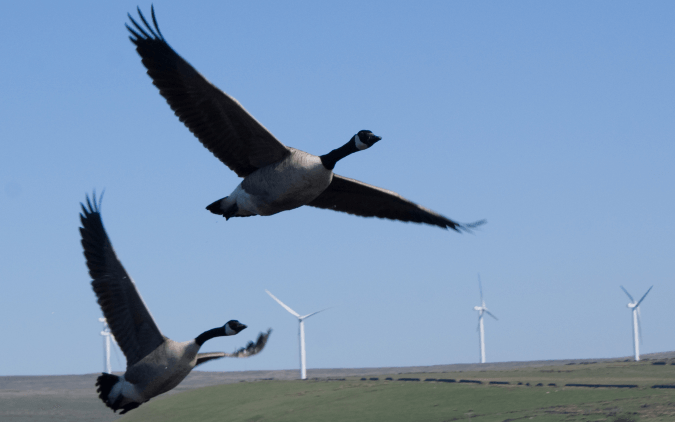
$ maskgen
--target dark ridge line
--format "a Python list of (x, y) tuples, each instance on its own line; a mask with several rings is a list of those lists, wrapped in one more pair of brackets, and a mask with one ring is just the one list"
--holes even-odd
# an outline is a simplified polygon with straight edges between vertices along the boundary
[[(601, 388), (639, 388), (639, 385), (633, 384), (587, 384), (569, 383), (564, 385), (567, 387)], [(462, 379), (458, 381), (454, 379), (447, 379), (425, 378), (424, 382), (467, 383), (483, 384), (483, 381), (477, 380), (470, 380)], [(347, 378), (330, 378), (326, 379), (318, 378), (311, 378), (315, 381), (345, 381)], [(659, 389), (675, 389), (675, 384), (670, 385), (654, 385), (650, 388)], [(488, 385), (511, 385), (511, 383), (507, 381), (489, 381)], [(408, 381), (419, 382), (421, 378), (398, 378), (397, 381)], [(375, 377), (366, 378), (362, 376), (361, 381), (379, 381), (379, 378)], [(553, 387), (557, 387), (557, 383), (550, 383), (546, 386)], [(541, 387), (545, 385), (542, 383), (538, 383), (534, 386)], [(386, 381), (393, 381), (393, 378), (387, 376)], [(266, 378), (260, 380), (272, 380), (275, 378)], [(523, 385), (523, 382), (518, 382), (517, 385)], [(525, 386), (530, 386), (530, 383), (526, 383)]]
[(566, 387), (580, 387), (601, 388), (638, 388), (638, 385), (622, 385), (600, 384), (565, 384)]

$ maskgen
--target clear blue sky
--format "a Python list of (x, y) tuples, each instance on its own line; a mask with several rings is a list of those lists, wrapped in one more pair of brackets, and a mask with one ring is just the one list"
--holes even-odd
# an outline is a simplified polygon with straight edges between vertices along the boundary
[[(211, 340), (202, 350), (232, 350), (271, 326), (275, 331), (264, 354), (247, 360), (222, 360), (203, 366), (208, 371), (298, 368), (297, 321), (264, 293), (265, 287), (301, 314), (334, 307), (306, 321), (308, 368), (426, 365), (477, 362), (477, 273), (481, 274), (488, 308), (501, 319), (486, 321), (487, 361), (612, 357), (631, 355), (631, 318), (621, 284), (637, 297), (655, 284), (642, 306), (644, 353), (674, 350), (675, 288), (675, 35), (673, 2), (346, 2), (154, 2), (161, 30), (172, 47), (216, 85), (236, 98), (283, 143), (319, 155), (345, 143), (359, 129), (369, 129), (384, 138), (375, 147), (340, 161), (335, 172), (392, 190), (458, 221), (489, 220), (479, 232), (461, 235), (432, 227), (363, 218), (306, 207), (272, 216), (223, 220), (203, 207), (228, 194), (241, 180), (211, 155), (178, 120), (148, 78), (123, 26), (137, 2), (7, 2), (0, 17), (0, 269), (0, 375), (77, 374), (102, 370), (100, 311), (90, 286), (79, 240), (79, 204), (93, 189), (106, 191), (102, 211), (108, 235), (164, 334), (181, 342), (234, 318), (251, 327), (236, 337)], [(123, 357), (118, 350), (112, 369), (123, 370)], [(147, 14), (151, 3), (139, 3)]]

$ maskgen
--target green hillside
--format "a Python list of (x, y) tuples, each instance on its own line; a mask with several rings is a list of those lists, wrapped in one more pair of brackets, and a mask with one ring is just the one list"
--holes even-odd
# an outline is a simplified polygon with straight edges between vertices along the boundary
[[(230, 384), (198, 389), (164, 398), (157, 398), (133, 411), (121, 420), (126, 421), (394, 421), (442, 421), (469, 420), (478, 422), (527, 420), (548, 421), (629, 421), (675, 421), (675, 389), (653, 389), (652, 385), (675, 383), (675, 365), (653, 365), (649, 362), (631, 363), (615, 362), (520, 369), (521, 370), (389, 375), (393, 380), (387, 381), (383, 375), (374, 380), (350, 377), (345, 380), (263, 381)], [(570, 384), (631, 384), (638, 388), (608, 388), (564, 387)], [(453, 382), (423, 381), (427, 378), (465, 380), (480, 380), (483, 384)], [(509, 385), (490, 385), (489, 381), (509, 382)], [(421, 381), (400, 381), (399, 378), (419, 378)]]

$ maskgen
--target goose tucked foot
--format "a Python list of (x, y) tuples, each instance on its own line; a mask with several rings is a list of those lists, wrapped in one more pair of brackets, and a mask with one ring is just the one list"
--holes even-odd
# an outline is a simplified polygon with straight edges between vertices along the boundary
[(225, 211), (221, 205), (221, 203), (229, 197), (225, 197), (214, 202), (205, 208), (214, 214), (221, 215), (227, 219), (225, 220), (229, 220), (229, 218), (234, 217), (239, 210), (239, 208), (236, 202), (228, 207)]

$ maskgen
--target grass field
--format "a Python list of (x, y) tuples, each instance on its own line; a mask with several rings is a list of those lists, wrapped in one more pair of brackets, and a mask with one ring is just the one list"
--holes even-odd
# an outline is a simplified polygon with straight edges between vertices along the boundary
[[(483, 371), (413, 374), (378, 375), (378, 380), (363, 380), (359, 377), (349, 377), (343, 380), (276, 381), (272, 380), (223, 385), (198, 389), (164, 398), (157, 398), (128, 414), (122, 421), (362, 421), (445, 421), (468, 420), (479, 422), (496, 421), (675, 421), (675, 389), (652, 389), (653, 385), (675, 383), (675, 365), (653, 365), (649, 362), (611, 362), (532, 368), (503, 371)], [(638, 388), (606, 388), (564, 387), (569, 384), (632, 384)], [(481, 380), (484, 384), (450, 383), (424, 380), (428, 378)], [(508, 385), (489, 385), (490, 381), (510, 382)], [(398, 381), (398, 378), (419, 378), (421, 381)]]

